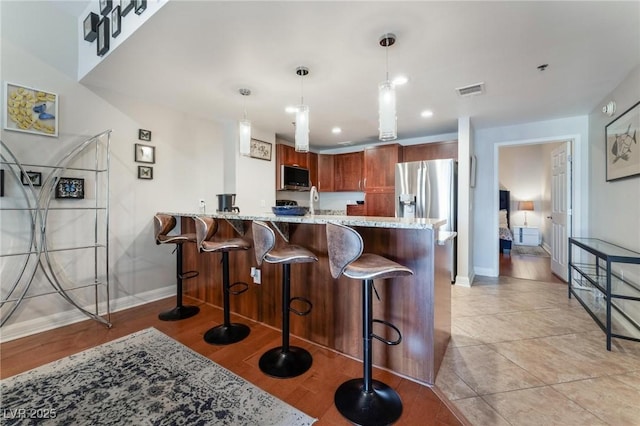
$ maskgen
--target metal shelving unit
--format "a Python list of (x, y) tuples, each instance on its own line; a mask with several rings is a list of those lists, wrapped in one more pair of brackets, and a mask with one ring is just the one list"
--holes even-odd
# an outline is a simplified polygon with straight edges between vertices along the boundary
[[(575, 296), (576, 298), (606, 334), (606, 344), (607, 350), (611, 350), (611, 338), (619, 338), (640, 342), (640, 284), (628, 277), (634, 273), (628, 265), (640, 265), (640, 253), (629, 250), (599, 239), (591, 238), (569, 238), (568, 255), (568, 274), (569, 280), (568, 297)], [(637, 277), (638, 269), (635, 271)]]
[[(28, 229), (15, 229), (11, 237), (26, 244), (16, 251), (13, 244), (4, 245), (0, 257), (3, 267), (15, 274), (9, 279), (3, 277), (0, 305), (0, 326), (4, 326), (24, 300), (52, 294), (57, 294), (87, 316), (110, 327), (109, 264), (109, 189), (110, 142), (111, 129), (78, 143), (55, 164), (22, 164), (5, 143), (0, 141), (2, 151), (0, 157), (6, 180), (17, 183), (10, 187), (20, 195), (0, 203), (0, 218), (5, 221), (9, 215), (24, 212), (23, 222), (28, 223)], [(59, 179), (69, 173), (92, 180), (93, 185), (83, 190), (91, 190), (95, 200), (86, 200), (85, 204), (78, 206), (61, 204), (55, 197), (56, 186)], [(53, 256), (64, 256), (66, 265), (74, 265), (85, 251), (89, 251), (88, 257), (93, 258), (93, 272), (91, 277), (69, 277)], [(56, 220), (75, 225), (66, 232), (79, 232), (82, 236), (89, 235), (88, 240), (77, 244), (63, 244), (52, 237), (48, 225)], [(49, 219), (64, 212), (80, 212), (90, 215), (88, 222), (93, 222), (93, 229), (78, 228), (79, 218)], [(94, 288), (95, 308), (93, 312), (82, 307), (78, 301), (77, 290)], [(35, 185), (28, 179), (26, 185), (21, 177), (26, 175), (30, 168), (41, 170), (41, 186)], [(44, 282), (49, 284), (52, 289), (31, 291), (38, 270), (42, 273)], [(101, 291), (105, 296), (105, 315), (101, 316), (99, 310)], [(93, 163), (89, 166), (76, 166), (77, 162)]]

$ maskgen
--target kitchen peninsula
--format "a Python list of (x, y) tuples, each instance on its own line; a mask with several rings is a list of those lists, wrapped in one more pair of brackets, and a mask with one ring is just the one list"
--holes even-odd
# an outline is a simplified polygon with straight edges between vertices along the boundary
[[(361, 285), (344, 277), (333, 279), (330, 273), (327, 252), (325, 224), (329, 222), (341, 223), (355, 228), (363, 238), (365, 251), (381, 255), (413, 269), (414, 276), (374, 281), (380, 301), (374, 299), (374, 317), (390, 322), (402, 331), (402, 342), (397, 346), (387, 346), (379, 342), (374, 345), (374, 359), (379, 366), (424, 383), (433, 384), (450, 336), (450, 251), (445, 247), (456, 234), (440, 232), (438, 228), (446, 222), (439, 219), (406, 219), (387, 217), (338, 216), (332, 215), (278, 216), (269, 213), (253, 215), (249, 214), (215, 213), (205, 215), (218, 219), (219, 227), (216, 236), (226, 238), (241, 236), (252, 242), (251, 222), (258, 219), (267, 222), (277, 231), (277, 244), (286, 241), (306, 247), (318, 256), (318, 262), (293, 265), (291, 269), (291, 297), (302, 297), (311, 301), (313, 308), (308, 317), (291, 316), (291, 334), (357, 358), (362, 354), (361, 315)], [(231, 312), (277, 328), (281, 327), (280, 303), (282, 271), (277, 265), (263, 263), (261, 267), (261, 284), (252, 284), (251, 267), (257, 267), (254, 250), (234, 252), (230, 259), (230, 281), (251, 283), (248, 291), (231, 298)], [(199, 277), (185, 281), (185, 295), (218, 306), (222, 305), (219, 256), (198, 252), (194, 243), (184, 246), (184, 270), (198, 270)], [(195, 232), (194, 213), (177, 213), (163, 212), (180, 218), (182, 232)], [(376, 323), (373, 332), (391, 340), (395, 339), (394, 332)]]

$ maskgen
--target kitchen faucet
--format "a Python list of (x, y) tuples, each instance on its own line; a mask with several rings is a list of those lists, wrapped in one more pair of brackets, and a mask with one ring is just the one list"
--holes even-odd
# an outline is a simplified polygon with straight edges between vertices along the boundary
[(313, 215), (315, 214), (314, 203), (314, 201), (318, 201), (319, 199), (317, 188), (313, 185), (310, 190), (310, 197), (309, 202), (310, 214)]

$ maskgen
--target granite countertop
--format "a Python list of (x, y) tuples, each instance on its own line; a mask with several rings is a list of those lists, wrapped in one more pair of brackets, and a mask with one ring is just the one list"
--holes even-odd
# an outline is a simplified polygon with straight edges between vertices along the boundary
[(159, 212), (159, 213), (185, 217), (206, 216), (231, 220), (257, 220), (273, 222), (314, 224), (325, 224), (329, 222), (339, 223), (350, 226), (408, 229), (436, 229), (445, 224), (447, 219), (427, 218), (421, 218), (411, 219), (391, 217), (356, 216), (336, 215), (313, 215), (307, 214), (303, 216), (294, 216), (276, 215), (270, 212), (258, 213), (257, 214), (220, 212), (210, 213), (178, 212)]

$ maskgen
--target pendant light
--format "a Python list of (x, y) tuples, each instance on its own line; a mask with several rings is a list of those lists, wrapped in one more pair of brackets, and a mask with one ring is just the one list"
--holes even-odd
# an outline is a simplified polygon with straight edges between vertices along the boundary
[(296, 111), (295, 134), (295, 152), (309, 152), (309, 106), (304, 104), (303, 91), (303, 84), (304, 76), (309, 75), (309, 68), (301, 66), (296, 69), (296, 74), (301, 77), (301, 100), (300, 105), (297, 106)]
[(384, 141), (388, 141), (397, 139), (396, 96), (395, 87), (389, 79), (388, 64), (388, 48), (394, 44), (396, 40), (396, 35), (388, 33), (380, 37), (379, 44), (385, 48), (386, 70), (386, 77), (385, 81), (381, 82), (378, 87), (379, 117), (379, 140)]
[(243, 119), (239, 120), (238, 124), (239, 136), (239, 151), (241, 155), (248, 156), (250, 155), (251, 127), (251, 122), (247, 119), (246, 104), (246, 97), (252, 93), (249, 89), (241, 88), (239, 92), (244, 98), (244, 103), (243, 107), (244, 111)]

